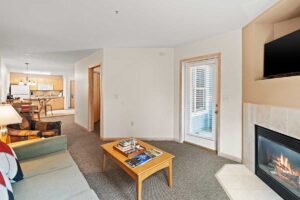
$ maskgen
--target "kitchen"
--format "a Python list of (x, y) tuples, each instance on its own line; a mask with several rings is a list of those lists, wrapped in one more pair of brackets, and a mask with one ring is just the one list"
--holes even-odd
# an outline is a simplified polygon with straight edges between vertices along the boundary
[(61, 75), (56, 75), (34, 74), (30, 74), (30, 76), (26, 73), (10, 72), (10, 98), (15, 102), (30, 102), (31, 105), (36, 106), (38, 110), (46, 116), (48, 115), (51, 116), (53, 115), (53, 111), (58, 110), (65, 110), (64, 83), (64, 77)]

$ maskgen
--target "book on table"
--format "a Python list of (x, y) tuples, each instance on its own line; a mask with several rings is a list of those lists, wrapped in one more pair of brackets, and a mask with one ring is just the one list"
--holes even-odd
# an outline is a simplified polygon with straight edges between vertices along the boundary
[(162, 152), (155, 149), (151, 149), (135, 156), (134, 157), (129, 159), (125, 161), (127, 164), (134, 168), (138, 166), (142, 165), (156, 157), (161, 155), (162, 153)]

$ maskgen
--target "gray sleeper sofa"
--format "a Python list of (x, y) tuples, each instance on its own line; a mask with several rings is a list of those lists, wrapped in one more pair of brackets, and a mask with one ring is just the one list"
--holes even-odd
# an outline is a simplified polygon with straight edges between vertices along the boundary
[(87, 182), (75, 163), (67, 150), (67, 140), (66, 136), (59, 136), (51, 138), (42, 139), (12, 144), (10, 145), (14, 150), (20, 162), (20, 164), (24, 174), (24, 179), (16, 183), (12, 184), (14, 193), (15, 200), (98, 200), (98, 198), (94, 191), (90, 188)]

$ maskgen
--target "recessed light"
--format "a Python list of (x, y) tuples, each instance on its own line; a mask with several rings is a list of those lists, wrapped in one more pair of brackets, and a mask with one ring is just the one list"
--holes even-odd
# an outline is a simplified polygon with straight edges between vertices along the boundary
[(119, 14), (119, 10), (115, 10), (115, 14)]

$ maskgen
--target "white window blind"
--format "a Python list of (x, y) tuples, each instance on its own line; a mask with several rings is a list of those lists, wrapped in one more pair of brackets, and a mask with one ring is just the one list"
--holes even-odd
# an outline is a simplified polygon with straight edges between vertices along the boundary
[(192, 113), (195, 114), (205, 110), (206, 108), (206, 91), (207, 93), (206, 85), (207, 75), (209, 72), (208, 73), (208, 68), (205, 68), (201, 66), (202, 67), (192, 67), (190, 71), (191, 75), (191, 80), (190, 78), (192, 89), (192, 94), (191, 92), (192, 98), (191, 96), (192, 104)]
[(184, 64), (184, 84), (185, 82), (184, 91), (184, 96), (185, 116), (184, 114), (185, 122), (185, 129), (186, 133), (196, 134), (200, 134), (204, 131), (207, 136), (207, 133), (212, 133), (213, 129), (214, 129), (213, 124), (215, 120), (214, 110), (215, 108), (215, 93), (214, 89), (216, 59), (211, 59), (209, 60), (200, 61), (194, 62), (189, 62)]

